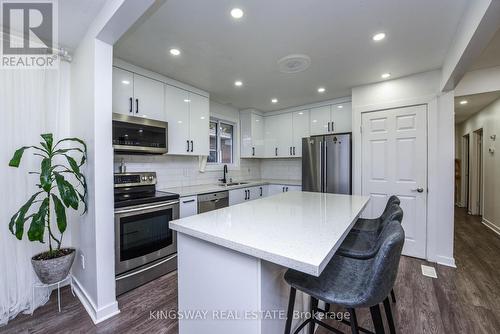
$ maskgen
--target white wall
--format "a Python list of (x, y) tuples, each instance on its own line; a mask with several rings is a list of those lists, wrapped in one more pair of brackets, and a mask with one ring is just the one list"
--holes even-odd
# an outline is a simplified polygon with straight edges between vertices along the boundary
[(299, 158), (285, 158), (283, 159), (261, 159), (260, 166), (260, 174), (263, 179), (290, 180), (302, 180), (302, 160)]
[(500, 91), (500, 65), (495, 67), (487, 68), (474, 71), (467, 72), (463, 78), (457, 86), (455, 90), (455, 96), (462, 96), (483, 93), (496, 91)]
[(361, 194), (361, 116), (363, 112), (423, 104), (428, 105), (428, 141), (429, 145), (428, 160), (428, 190), (427, 255), (428, 260), (448, 265), (454, 266), (453, 251), (453, 226), (454, 222), (453, 201), (453, 182), (454, 135), (453, 92), (441, 96), (439, 87), (441, 78), (441, 71), (432, 71), (402, 78), (364, 86), (352, 88), (353, 124), (354, 177), (353, 181), (355, 194)]
[[(500, 197), (500, 158), (498, 157), (500, 151), (495, 151), (493, 154), (488, 151), (490, 147), (496, 149), (498, 146), (497, 141), (500, 140), (500, 98), (481, 111), (475, 114), (471, 117), (457, 126), (457, 139), (461, 139), (464, 135), (469, 134), (471, 139), (469, 149), (471, 159), (476, 153), (476, 148), (472, 139), (473, 132), (483, 128), (483, 181), (483, 219), (484, 223), (500, 234), (500, 207), (498, 204)], [(491, 135), (497, 135), (496, 141), (491, 138)], [(474, 171), (471, 169), (468, 175), (473, 175)], [(474, 169), (474, 163), (470, 165)], [(460, 155), (456, 158), (461, 159)]]

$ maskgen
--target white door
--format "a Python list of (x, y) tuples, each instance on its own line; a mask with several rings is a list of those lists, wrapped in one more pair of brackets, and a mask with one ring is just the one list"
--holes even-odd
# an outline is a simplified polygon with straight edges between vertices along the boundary
[(292, 151), (294, 157), (302, 157), (302, 138), (309, 136), (309, 110), (303, 110), (301, 111), (293, 112), (292, 116), (293, 120), (293, 144), (292, 142), (293, 148), (293, 153)]
[(119, 68), (113, 68), (112, 99), (112, 109), (114, 113), (117, 113), (129, 115), (135, 115), (133, 103), (134, 90), (133, 73)]
[(427, 162), (427, 106), (415, 106), (374, 112), (364, 113), (362, 117), (362, 194), (371, 196), (369, 203), (363, 214), (364, 217), (371, 218), (380, 216), (390, 195), (397, 195), (401, 201), (401, 206), (404, 212), (403, 225), (406, 237), (403, 253), (415, 257), (426, 258), (426, 236)]
[(209, 98), (193, 93), (189, 93), (190, 121), (190, 126), (191, 154), (198, 155), (209, 155)]
[(317, 135), (326, 134), (330, 132), (329, 126), (331, 119), (331, 106), (330, 105), (326, 106), (320, 107), (310, 109), (310, 135)]
[(352, 132), (352, 120), (351, 103), (343, 103), (345, 104), (334, 105), (332, 106), (331, 117), (332, 121), (331, 126), (331, 132), (336, 133), (343, 133)]
[(188, 92), (173, 86), (165, 85), (165, 112), (168, 123), (168, 142), (169, 154), (190, 154), (189, 131), (189, 97)]
[(165, 121), (166, 117), (164, 109), (164, 85), (162, 82), (139, 75), (134, 74), (134, 111), (134, 115), (156, 120)]

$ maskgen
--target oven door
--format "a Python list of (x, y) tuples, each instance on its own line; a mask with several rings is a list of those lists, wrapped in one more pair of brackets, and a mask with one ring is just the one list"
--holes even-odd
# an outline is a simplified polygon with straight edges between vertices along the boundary
[(175, 201), (161, 202), (117, 209), (115, 211), (115, 263), (116, 275), (123, 273), (167, 256), (176, 253), (176, 234), (169, 227), (169, 222), (179, 218), (179, 201)]

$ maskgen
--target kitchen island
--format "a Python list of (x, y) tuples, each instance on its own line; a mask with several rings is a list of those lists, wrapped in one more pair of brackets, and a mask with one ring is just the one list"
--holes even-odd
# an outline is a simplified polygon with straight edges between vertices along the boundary
[[(283, 332), (289, 289), (282, 277), (288, 267), (312, 275), (319, 276), (368, 202), (368, 197), (304, 192), (288, 192), (170, 222), (170, 227), (177, 232), (178, 258), (179, 334), (202, 333), (274, 334)], [(301, 310), (303, 303), (297, 298), (296, 310)]]

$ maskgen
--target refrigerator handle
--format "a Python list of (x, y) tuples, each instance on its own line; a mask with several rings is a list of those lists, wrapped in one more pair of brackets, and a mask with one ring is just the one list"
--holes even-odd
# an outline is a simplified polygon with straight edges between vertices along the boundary
[(321, 170), (320, 177), (321, 183), (320, 188), (321, 186), (320, 192), (324, 192), (324, 176), (323, 159), (323, 141), (320, 141), (320, 162), (320, 172)]

